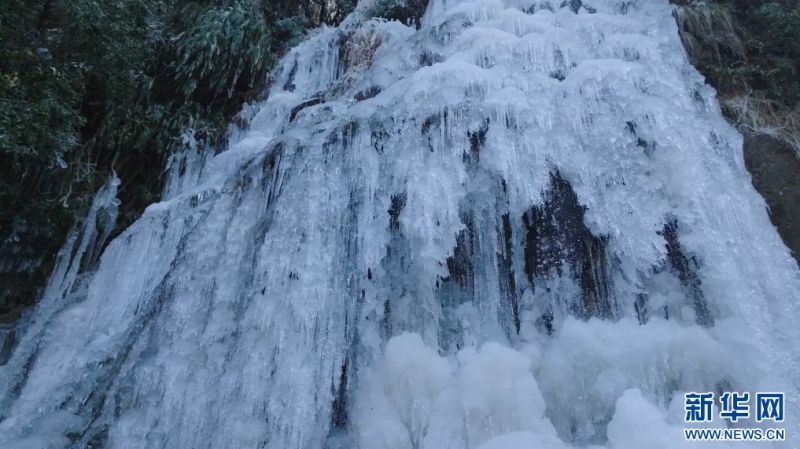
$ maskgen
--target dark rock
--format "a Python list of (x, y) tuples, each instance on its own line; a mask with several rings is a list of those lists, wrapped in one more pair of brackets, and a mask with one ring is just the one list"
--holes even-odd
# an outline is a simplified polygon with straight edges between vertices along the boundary
[(389, 134), (381, 123), (372, 123), (371, 126), (370, 140), (371, 144), (375, 151), (379, 154), (383, 154), (384, 150), (384, 142), (389, 138)]
[(478, 130), (468, 132), (467, 135), (469, 142), (469, 153), (464, 155), (464, 161), (474, 164), (480, 161), (480, 153), (486, 141), (486, 137), (489, 127), (489, 121), (487, 118)]
[(436, 63), (443, 61), (441, 55), (436, 54), (426, 49), (420, 54), (419, 58), (419, 62), (420, 66), (431, 66)]
[(564, 81), (566, 77), (563, 70), (560, 69), (552, 71), (549, 75), (550, 77), (559, 81)]
[(561, 5), (562, 9), (564, 7), (569, 7), (569, 9), (575, 13), (578, 13), (579, 9), (583, 6), (582, 4), (582, 0), (569, 0), (567, 1), (563, 1)]
[(348, 362), (346, 359), (341, 368), (340, 376), (338, 384), (334, 389), (335, 393), (332, 405), (332, 410), (331, 425), (332, 429), (346, 429), (349, 423), (347, 394), (348, 388)]
[(350, 148), (352, 144), (359, 129), (359, 123), (356, 121), (350, 121), (344, 125), (342, 129), (342, 144), (344, 148)]
[(643, 294), (639, 294), (634, 304), (634, 308), (637, 319), (640, 324), (646, 324), (649, 319), (648, 311), (647, 306), (647, 297)]
[(526, 232), (524, 250), (524, 270), (531, 284), (535, 285), (536, 279), (555, 273), (574, 277), (578, 280), (582, 291), (581, 303), (572, 306), (573, 312), (584, 319), (595, 316), (608, 318), (612, 315), (612, 307), (610, 302), (606, 258), (606, 237), (593, 235), (584, 222), (585, 208), (579, 204), (577, 196), (568, 181), (565, 180), (556, 172), (551, 177), (551, 186), (542, 205), (531, 208), (522, 217)]
[(360, 102), (374, 97), (378, 95), (383, 89), (379, 86), (372, 86), (368, 88), (355, 94), (354, 100)]
[[(497, 255), (500, 286), (500, 290), (509, 301), (511, 308), (512, 319), (515, 332), (519, 334), (521, 327), (521, 323), (519, 313), (519, 301), (516, 290), (516, 284), (512, 258), (513, 239), (512, 234), (512, 228), (509, 214), (507, 213), (502, 215), (501, 221), (502, 221), (501, 245), (502, 253)], [(505, 191), (505, 182), (502, 183)]]
[(16, 328), (10, 325), (5, 325), (0, 322), (0, 366), (4, 365), (10, 357), (11, 353), (16, 341)]
[(294, 83), (294, 79), (295, 79), (298, 68), (298, 64), (297, 60), (295, 60), (286, 82), (283, 87), (283, 89), (290, 92), (294, 92), (296, 87)]
[(670, 220), (665, 225), (661, 233), (666, 240), (667, 258), (670, 266), (676, 274), (692, 300), (695, 311), (697, 324), (709, 327), (714, 324), (714, 319), (708, 307), (701, 288), (701, 282), (696, 272), (696, 261), (687, 257), (680, 243), (678, 236), (678, 222), (675, 220)]
[(405, 193), (399, 193), (391, 196), (391, 205), (388, 211), (390, 218), (390, 229), (396, 230), (399, 229), (399, 216), (402, 210), (405, 206), (407, 197)]
[(784, 242), (791, 251), (796, 259), (800, 256), (800, 162), (792, 147), (780, 140), (766, 134), (745, 134), (744, 145), (744, 157), (747, 168), (751, 174), (754, 187), (765, 199), (769, 207), (770, 218), (777, 229)]
[(453, 255), (447, 258), (446, 262), (448, 268), (449, 276), (443, 280), (444, 282), (451, 281), (455, 282), (465, 293), (467, 298), (474, 298), (474, 281), (475, 277), (473, 260), (475, 251), (475, 236), (474, 221), (471, 214), (462, 214), (462, 221), (466, 227), (456, 235), (456, 245), (453, 251)]
[(293, 122), (300, 111), (308, 107), (320, 104), (324, 102), (324, 99), (320, 97), (316, 97), (305, 101), (296, 106), (291, 110), (289, 120), (291, 122)]
[(555, 329), (553, 324), (554, 318), (553, 312), (549, 310), (544, 313), (536, 320), (535, 324), (539, 330), (543, 332), (547, 335), (552, 335)]

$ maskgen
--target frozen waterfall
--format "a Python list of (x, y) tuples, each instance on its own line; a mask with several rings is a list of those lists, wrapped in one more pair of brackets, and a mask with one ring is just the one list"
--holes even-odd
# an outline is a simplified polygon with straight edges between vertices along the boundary
[(688, 61), (666, 0), (431, 0), (419, 28), (365, 17), (366, 1), (340, 27), (320, 29), (286, 56), (274, 73), (266, 99), (247, 108), (248, 127), (232, 131), (227, 146), (209, 155), (192, 143), (172, 161), (173, 170), (162, 200), (108, 245), (97, 263), (93, 239), (104, 236), (102, 223), (116, 211), (114, 179), (99, 193), (86, 227), (69, 241), (42, 301), (18, 333), (14, 349), (0, 369), (0, 448), (204, 449), (519, 449), (585, 447), (628, 449), (708, 447), (683, 440), (684, 393), (694, 391), (785, 391), (787, 441), (736, 443), (736, 447), (800, 447), (800, 301), (800, 271), (768, 219), (765, 203), (752, 187), (742, 159), (741, 136), (722, 118), (714, 93)]

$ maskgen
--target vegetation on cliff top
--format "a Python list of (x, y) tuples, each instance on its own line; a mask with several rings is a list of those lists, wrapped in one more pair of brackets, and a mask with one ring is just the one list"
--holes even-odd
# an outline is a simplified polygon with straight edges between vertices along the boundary
[(674, 0), (682, 38), (695, 66), (706, 76), (708, 82), (716, 88), (725, 114), (743, 131), (770, 134), (788, 143), (800, 153), (800, 3), (796, 0), (716, 0), (712, 1)]
[(265, 88), (267, 75), (278, 55), (295, 42), (309, 26), (341, 20), (352, 5), (351, 0), (225, 0), (221, 1), (135, 0), (10, 0), (0, 11), (0, 321), (14, 319), (22, 308), (31, 303), (49, 271), (54, 256), (70, 228), (81, 218), (92, 196), (113, 169), (122, 180), (120, 230), (138, 216), (159, 194), (165, 157), (179, 144), (182, 131), (191, 125), (197, 137), (209, 143), (217, 142), (231, 117)]

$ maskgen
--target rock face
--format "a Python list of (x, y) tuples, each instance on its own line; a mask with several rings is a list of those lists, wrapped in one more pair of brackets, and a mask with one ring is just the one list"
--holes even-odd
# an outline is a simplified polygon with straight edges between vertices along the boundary
[(769, 135), (746, 133), (743, 146), (746, 166), (752, 177), (753, 185), (765, 199), (770, 210), (770, 217), (785, 243), (793, 253), (795, 259), (800, 258), (800, 161), (793, 148), (783, 141)]
[(797, 45), (800, 23), (791, 19), (797, 15), (797, 1), (775, 2), (765, 0), (670, 0), (680, 31), (682, 40), (692, 63), (716, 90), (726, 118), (741, 131), (745, 138), (743, 147), (746, 165), (753, 177), (753, 185), (765, 199), (770, 209), (770, 218), (796, 259), (800, 261), (800, 154), (800, 85), (797, 74), (800, 69), (800, 49)]

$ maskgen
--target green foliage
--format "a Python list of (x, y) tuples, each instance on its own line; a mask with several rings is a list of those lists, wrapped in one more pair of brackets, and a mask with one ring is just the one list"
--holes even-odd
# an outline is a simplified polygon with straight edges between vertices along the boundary
[[(85, 135), (105, 109), (105, 104), (95, 104), (95, 98), (117, 96), (132, 85), (130, 78), (121, 68), (128, 64), (127, 59), (141, 59), (136, 42), (141, 39), (140, 24), (131, 13), (142, 5), (132, 0), (100, 3), (81, 0), (70, 2), (9, 0), (0, 11), (0, 254), (4, 262), (0, 277), (0, 319), (28, 302), (47, 270), (47, 259), (55, 252), (69, 227), (73, 224), (76, 211), (84, 208), (95, 181), (97, 169), (84, 150)], [(100, 34), (111, 36), (103, 45), (97, 45), (92, 37)]]
[(378, 0), (367, 13), (373, 17), (378, 17), (390, 20), (396, 20), (408, 25), (413, 25), (419, 27), (421, 19), (427, 7), (428, 0)]
[(800, 41), (800, 4), (795, 0), (772, 1), (756, 0), (683, 1), (677, 8), (679, 23), (682, 29), (682, 36), (695, 64), (723, 96), (731, 97), (748, 95), (776, 102), (789, 112), (800, 103)]
[(784, 6), (776, 2), (771, 2), (758, 6), (752, 13), (752, 20), (754, 24), (762, 27), (762, 32), (768, 37), (766, 40), (775, 47), (770, 50), (789, 57), (797, 58), (800, 57), (800, 3), (795, 4), (794, 7)]
[(74, 88), (74, 75), (57, 67), (49, 67), (31, 58), (24, 63), (22, 70), (6, 72), (0, 75), (0, 136), (0, 153), (14, 171), (25, 170), (30, 161), (40, 161), (48, 165), (56, 164), (63, 154), (77, 144), (79, 139), (76, 131), (81, 124), (82, 118), (76, 112), (81, 96)]
[(218, 0), (7, 0), (0, 12), (0, 268), (0, 321), (16, 316), (20, 308), (31, 302), (69, 228), (81, 217), (92, 196), (113, 169), (121, 178), (121, 230), (159, 195), (164, 158), (179, 145), (182, 132), (189, 126), (210, 145), (218, 141), (231, 118), (265, 88), (269, 72), (280, 53), (298, 41), (309, 26), (341, 20), (353, 6), (353, 0)]
[(179, 83), (184, 96), (206, 102), (230, 98), (237, 84), (242, 83), (251, 86), (256, 79), (265, 78), (273, 60), (271, 36), (264, 17), (251, 3), (236, 1), (228, 6), (217, 6), (201, 12), (186, 31), (175, 37), (177, 55), (175, 79)]

